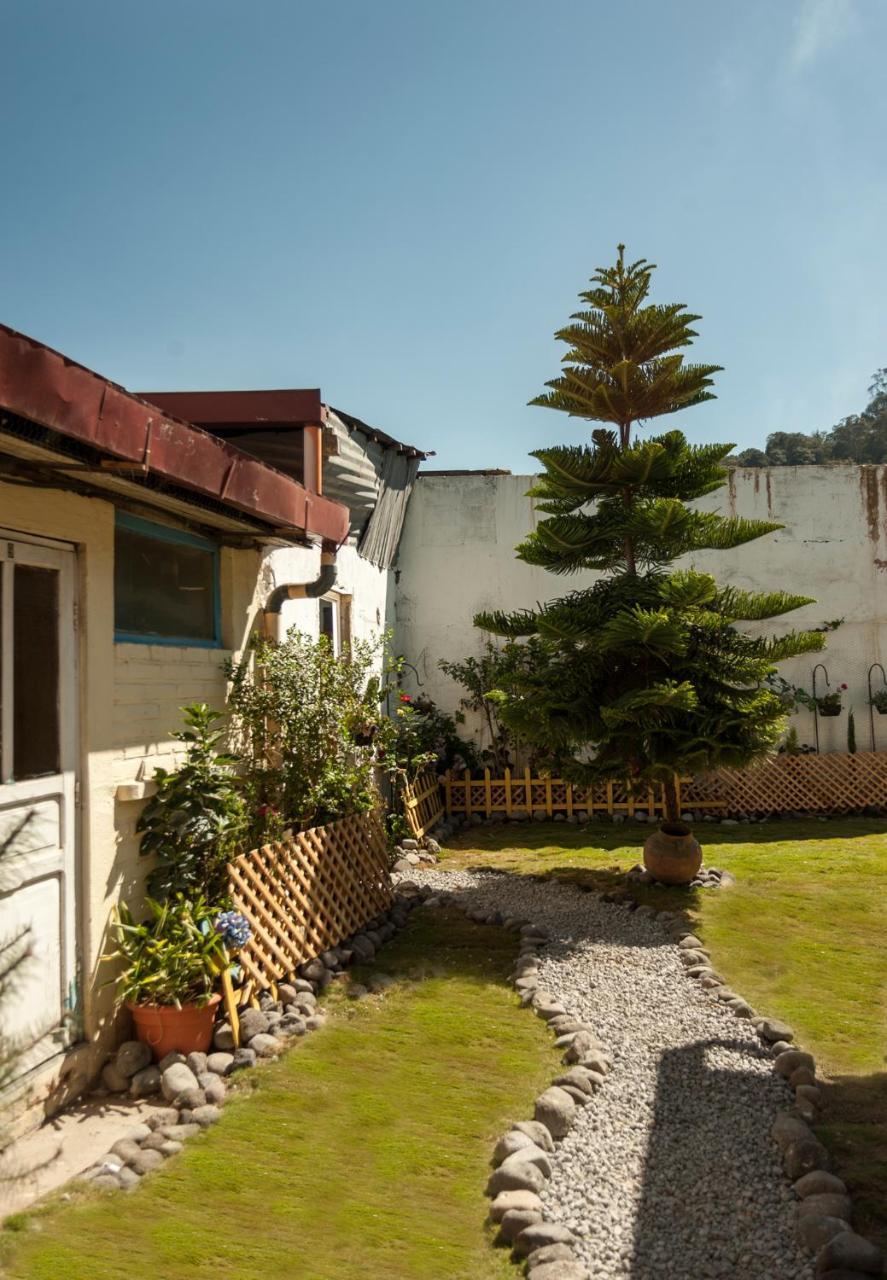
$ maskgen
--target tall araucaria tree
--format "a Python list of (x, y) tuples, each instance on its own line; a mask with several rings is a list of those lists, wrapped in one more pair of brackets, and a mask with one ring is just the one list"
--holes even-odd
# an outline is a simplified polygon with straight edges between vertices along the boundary
[(763, 684), (777, 661), (822, 648), (822, 633), (803, 631), (768, 637), (738, 629), (734, 624), (772, 619), (813, 601), (782, 591), (753, 593), (725, 585), (692, 567), (671, 568), (675, 561), (703, 550), (732, 548), (782, 528), (776, 523), (721, 516), (687, 505), (724, 485), (728, 472), (721, 464), (732, 444), (689, 445), (680, 430), (635, 440), (635, 427), (714, 398), (710, 389), (719, 366), (686, 363), (680, 350), (692, 344), (696, 319), (683, 305), (648, 303), (653, 266), (642, 259), (628, 266), (620, 245), (616, 265), (596, 271), (579, 310), (555, 337), (568, 345), (561, 374), (532, 403), (606, 426), (592, 430), (590, 442), (535, 451), (543, 472), (530, 494), (546, 517), (516, 551), (523, 561), (563, 575), (585, 570), (603, 571), (597, 582), (529, 612), (479, 614), (475, 625), (499, 635), (526, 639), (525, 658), (498, 693), (503, 720), (524, 740), (541, 749), (550, 765), (579, 783), (609, 777), (664, 784), (666, 819), (679, 820), (677, 776), (725, 766), (742, 766), (775, 750), (786, 716), (780, 699)]

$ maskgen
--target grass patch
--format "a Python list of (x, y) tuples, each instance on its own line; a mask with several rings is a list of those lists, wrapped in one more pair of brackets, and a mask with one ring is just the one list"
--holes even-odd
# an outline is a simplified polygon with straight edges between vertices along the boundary
[[(826, 1121), (819, 1127), (857, 1201), (857, 1226), (887, 1247), (887, 931), (883, 924), (887, 889), (887, 830), (882, 820), (784, 821), (727, 828), (702, 824), (697, 832), (707, 863), (732, 871), (738, 884), (725, 891), (682, 891), (639, 887), (631, 891), (641, 900), (687, 908), (717, 967), (732, 987), (763, 1011), (786, 1019), (828, 1076)], [(488, 865), (528, 874), (543, 874), (601, 889), (623, 886), (622, 873), (640, 860), (645, 828), (594, 824), (582, 829), (560, 824), (476, 828), (456, 840), (445, 861), (448, 868)]]
[(398, 978), (398, 985), (384, 996), (351, 1004), (335, 986), (327, 1003), (337, 1012), (326, 1029), (302, 1041), (279, 1062), (249, 1077), (250, 1097), (232, 1100), (219, 1123), (128, 1196), (83, 1190), (72, 1205), (56, 1203), (27, 1216), (32, 1229), (0, 1237), (0, 1256), (11, 1280), (157, 1280), (216, 1280), (220, 1269), (243, 1280), (337, 1280), (352, 1275), (408, 1280), (495, 1280), (513, 1272), (505, 1253), (493, 1249), (484, 1228), (483, 1192), (492, 1144), (513, 1120), (529, 1114), (533, 1097), (549, 1082), (557, 1061), (541, 1023), (520, 1010), (505, 980), (517, 950), (515, 935), (469, 922), (458, 912), (418, 912), (380, 955), (377, 969)]

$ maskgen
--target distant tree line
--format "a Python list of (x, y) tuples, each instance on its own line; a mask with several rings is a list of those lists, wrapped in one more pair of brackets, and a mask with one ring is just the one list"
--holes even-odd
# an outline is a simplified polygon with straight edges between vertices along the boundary
[(768, 436), (765, 450), (750, 448), (730, 457), (727, 463), (745, 467), (758, 467), (831, 463), (887, 463), (887, 367), (876, 370), (869, 388), (870, 403), (860, 412), (844, 418), (829, 430), (809, 433), (776, 431)]

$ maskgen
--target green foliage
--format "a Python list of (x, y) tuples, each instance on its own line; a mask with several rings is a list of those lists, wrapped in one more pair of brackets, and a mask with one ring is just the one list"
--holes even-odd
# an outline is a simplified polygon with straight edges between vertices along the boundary
[(377, 757), (387, 751), (394, 729), (380, 710), (383, 682), (374, 672), (380, 643), (353, 642), (345, 659), (337, 659), (325, 635), (316, 640), (292, 629), (281, 644), (256, 636), (242, 661), (226, 663), (233, 742), (241, 761), (243, 785), (251, 823), (250, 842), (272, 838), (288, 825), (314, 825), (374, 808), (380, 800), (373, 775)]
[(876, 691), (872, 694), (871, 701), (871, 705), (880, 713), (887, 713), (887, 687)]
[(500, 777), (503, 770), (512, 765), (511, 751), (512, 739), (511, 732), (501, 719), (497, 699), (491, 695), (498, 687), (515, 661), (521, 661), (522, 651), (519, 646), (509, 643), (500, 649), (487, 639), (480, 657), (469, 657), (461, 662), (439, 661), (439, 668), (466, 691), (460, 702), (462, 708), (478, 713), (483, 717), (488, 743), (481, 752), (480, 762), (494, 770)]
[(477, 754), (473, 746), (462, 739), (458, 732), (457, 723), (464, 723), (464, 717), (459, 712), (455, 717), (445, 713), (429, 698), (401, 693), (398, 697), (394, 717), (395, 735), (392, 749), (382, 762), (389, 764), (389, 773), (412, 781), (424, 769), (432, 765), (439, 773), (451, 768), (474, 768), (477, 763)]
[(852, 709), (848, 714), (847, 735), (847, 750), (849, 754), (855, 754), (857, 750), (855, 723), (855, 716)]
[(216, 913), (202, 896), (191, 901), (178, 893), (165, 903), (148, 897), (146, 904), (150, 914), (145, 922), (137, 925), (128, 906), (122, 903), (115, 909), (111, 926), (118, 948), (104, 959), (124, 961), (124, 968), (117, 979), (118, 999), (140, 1004), (182, 1005), (187, 1004), (205, 1004), (212, 994), (215, 981), (229, 963), (223, 937), (213, 927), (212, 918)]
[(776, 523), (724, 517), (686, 505), (723, 485), (730, 445), (691, 446), (677, 429), (639, 442), (631, 439), (634, 424), (709, 400), (715, 365), (686, 365), (681, 351), (695, 335), (684, 306), (647, 304), (653, 267), (642, 260), (627, 266), (621, 246), (616, 265), (598, 271), (583, 299), (587, 305), (557, 337), (569, 344), (562, 373), (534, 403), (609, 425), (592, 431), (591, 444), (539, 450), (542, 474), (531, 491), (545, 517), (517, 551), (521, 560), (559, 574), (595, 569), (606, 575), (592, 585), (529, 612), (478, 614), (475, 625), (522, 642), (524, 658), (499, 675), (499, 716), (512, 732), (535, 746), (547, 764), (579, 782), (602, 776), (625, 776), (638, 783), (664, 782), (670, 817), (676, 816), (675, 774), (745, 764), (776, 749), (784, 727), (783, 699), (764, 685), (777, 661), (822, 648), (822, 633), (793, 631), (774, 638), (748, 634), (733, 623), (765, 620), (811, 603), (810, 599), (784, 592), (752, 593), (718, 585), (713, 577), (691, 568), (668, 572), (674, 561), (702, 550), (733, 548), (781, 528)]
[(156, 865), (147, 878), (148, 891), (156, 898), (165, 899), (182, 892), (186, 895), (203, 894), (220, 901), (226, 894), (226, 862), (238, 852), (246, 834), (246, 811), (234, 770), (235, 758), (217, 748), (225, 732), (218, 726), (225, 716), (204, 704), (192, 704), (183, 708), (185, 728), (171, 735), (186, 746), (185, 760), (177, 770), (156, 769), (154, 779), (159, 790), (147, 801), (135, 828), (141, 833), (140, 854), (156, 858)]
[(776, 432), (767, 437), (766, 450), (746, 449), (729, 461), (743, 467), (803, 465), (837, 462), (878, 464), (887, 462), (887, 367), (876, 371), (869, 389), (870, 400), (865, 409), (843, 419), (826, 432), (818, 431), (808, 434), (797, 432)]

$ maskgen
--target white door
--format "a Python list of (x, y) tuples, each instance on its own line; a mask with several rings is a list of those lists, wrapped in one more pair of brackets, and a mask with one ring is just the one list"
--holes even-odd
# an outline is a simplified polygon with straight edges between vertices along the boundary
[[(24, 541), (0, 531), (0, 993), (3, 1040), (16, 1048), (14, 1078), (40, 1065), (71, 1041), (76, 1030), (75, 817), (75, 772), (77, 755), (75, 605), (75, 558), (73, 550), (48, 543)], [(17, 957), (24, 957), (4, 982), (2, 974)]]

